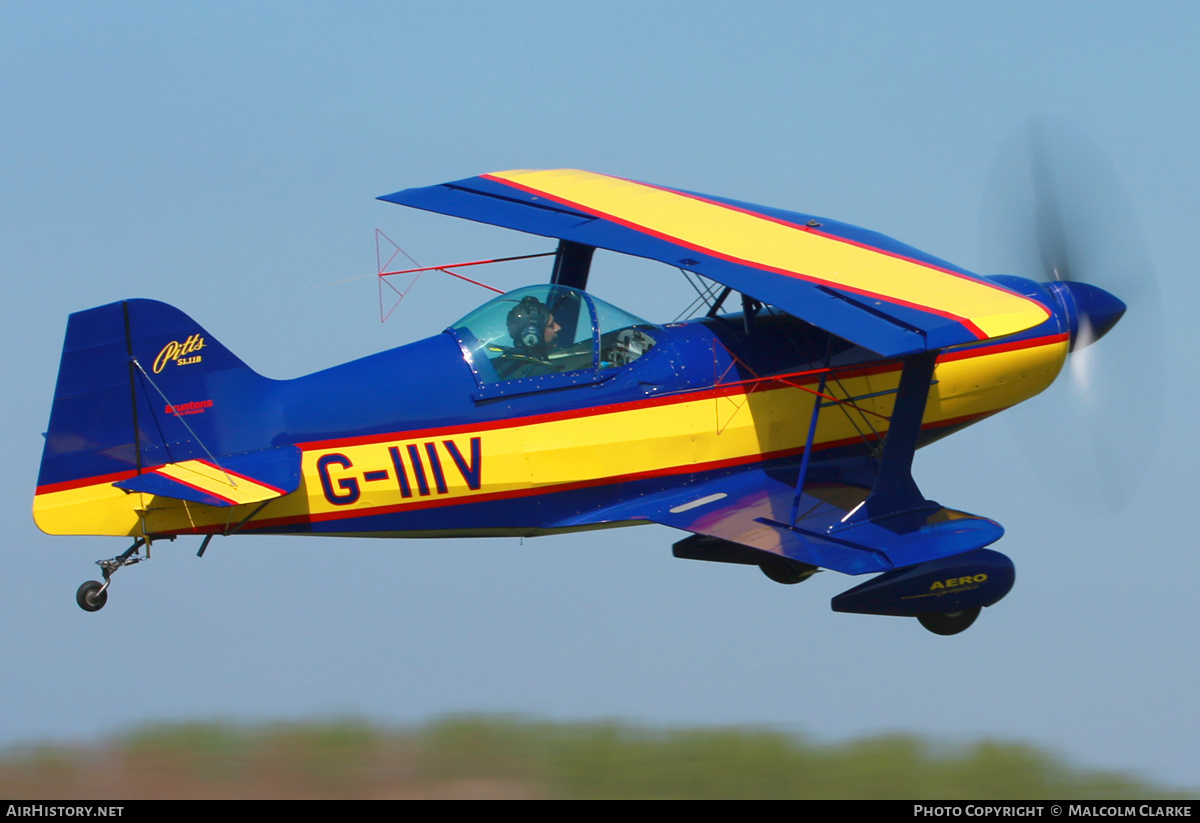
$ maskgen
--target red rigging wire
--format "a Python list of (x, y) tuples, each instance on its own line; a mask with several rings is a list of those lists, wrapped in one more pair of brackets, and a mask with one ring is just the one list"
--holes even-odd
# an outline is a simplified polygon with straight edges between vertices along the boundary
[[(425, 267), (396, 271), (380, 271), (378, 276), (384, 276), (404, 274), (437, 270), (452, 274), (448, 269), (453, 268), (472, 266), (552, 256), (556, 254), (555, 252), (541, 253), (501, 258), (480, 260), (435, 266)], [(493, 288), (480, 283), (486, 288)]]
[[(550, 252), (509, 257), (471, 261), (460, 263), (423, 267), (380, 229), (376, 229), (377, 272), (379, 287), (380, 311), (381, 323), (386, 321), (420, 278), (423, 273), (429, 271), (440, 271), (462, 280), (499, 294), (504, 294), (502, 290), (454, 272), (451, 268), (465, 267), (553, 256), (557, 253)], [(398, 254), (403, 254), (416, 268), (390, 271), (386, 270)], [(416, 274), (413, 279), (402, 291), (385, 278), (407, 274)], [(383, 287), (385, 283), (396, 293), (397, 298), (391, 309), (384, 312)], [(386, 261), (382, 260), (379, 240), (381, 236), (396, 249)]]
[[(377, 260), (377, 273), (383, 273), (385, 269), (395, 258), (397, 254), (402, 254), (412, 262), (415, 267), (421, 265), (388, 236), (376, 227), (375, 233)], [(381, 236), (391, 244), (395, 249), (386, 262), (381, 262), (380, 255), (380, 246), (379, 239)]]
[[(375, 233), (377, 264), (379, 303), (381, 324), (386, 321), (411, 289), (420, 278), (419, 273), (402, 292), (382, 276), (387, 266), (391, 264), (397, 254), (402, 254), (416, 266), (421, 265), (382, 231), (376, 228)], [(385, 314), (384, 305), (383, 287), (385, 283), (397, 294), (397, 298), (390, 309)], [(395, 249), (385, 262), (381, 260), (380, 245), (380, 237), (384, 238)]]
[[(720, 387), (733, 386), (750, 386), (748, 394), (752, 393), (761, 385), (775, 383), (786, 385), (803, 391), (824, 399), (835, 405), (851, 408), (865, 415), (871, 415), (884, 420), (891, 420), (888, 416), (860, 406), (848, 398), (839, 398), (797, 382), (794, 378), (828, 375), (836, 377), (838, 371), (846, 372), (854, 371), (856, 367), (844, 367), (840, 370), (830, 367), (811, 369), (766, 376), (760, 376), (724, 345), (720, 343), (732, 360), (724, 373), (718, 376), (714, 374), (714, 386)], [(738, 365), (754, 376), (746, 379), (728, 381), (724, 379), (734, 365)], [(714, 356), (715, 346), (720, 341), (714, 341)]]

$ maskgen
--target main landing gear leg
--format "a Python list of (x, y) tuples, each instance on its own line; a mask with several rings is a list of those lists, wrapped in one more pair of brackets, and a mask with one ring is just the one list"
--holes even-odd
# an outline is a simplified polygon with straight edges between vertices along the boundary
[(119, 556), (110, 559), (95, 561), (101, 567), (104, 583), (93, 580), (84, 582), (77, 591), (76, 598), (78, 604), (84, 611), (93, 612), (100, 610), (107, 603), (107, 590), (110, 584), (112, 575), (121, 567), (133, 565), (149, 558), (149, 550), (144, 558), (136, 552), (144, 545), (148, 545), (145, 538), (136, 538), (132, 546)]

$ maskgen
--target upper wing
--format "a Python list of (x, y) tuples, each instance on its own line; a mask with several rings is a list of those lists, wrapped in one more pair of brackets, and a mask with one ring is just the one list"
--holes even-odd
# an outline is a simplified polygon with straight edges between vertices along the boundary
[(438, 186), (400, 191), (378, 199), (660, 261), (695, 272), (890, 358), (1012, 334), (1040, 324), (1051, 315), (1043, 305), (884, 236), (841, 223), (774, 209), (577, 170), (519, 170), (488, 174)]

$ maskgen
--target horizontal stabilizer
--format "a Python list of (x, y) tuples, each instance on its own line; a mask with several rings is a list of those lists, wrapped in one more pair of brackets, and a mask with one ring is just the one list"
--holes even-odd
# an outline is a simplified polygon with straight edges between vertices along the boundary
[(296, 490), (300, 484), (301, 452), (295, 445), (222, 457), (218, 462), (196, 459), (163, 465), (131, 478), (113, 483), (117, 488), (219, 507), (227, 507), (260, 502), (283, 496)]

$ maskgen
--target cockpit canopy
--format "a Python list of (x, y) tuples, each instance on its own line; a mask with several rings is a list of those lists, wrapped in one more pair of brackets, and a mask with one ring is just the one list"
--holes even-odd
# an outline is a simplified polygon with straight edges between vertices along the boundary
[(623, 366), (639, 358), (654, 346), (656, 326), (577, 289), (547, 284), (518, 289), (491, 300), (447, 329), (458, 341), (481, 383), (487, 383), (571, 372), (604, 370)]

